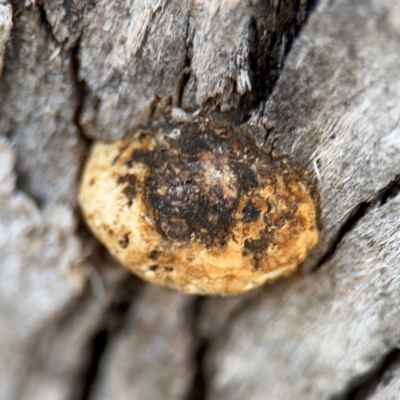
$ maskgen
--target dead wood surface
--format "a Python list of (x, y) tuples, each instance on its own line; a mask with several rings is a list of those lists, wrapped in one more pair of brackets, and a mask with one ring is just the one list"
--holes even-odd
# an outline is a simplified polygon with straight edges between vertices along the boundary
[[(397, 399), (399, 390), (400, 302), (400, 6), (396, 0), (371, 0), (269, 1), (214, 0), (210, 1), (74, 1), (11, 2), (0, 0), (0, 398), (5, 400), (196, 399)], [(233, 298), (191, 297), (140, 282), (118, 266), (83, 226), (75, 201), (80, 170), (91, 138), (117, 139), (166, 116), (178, 121), (194, 120), (196, 111), (246, 124), (259, 145), (276, 158), (285, 157), (314, 175), (320, 198), (320, 243), (294, 277)]]

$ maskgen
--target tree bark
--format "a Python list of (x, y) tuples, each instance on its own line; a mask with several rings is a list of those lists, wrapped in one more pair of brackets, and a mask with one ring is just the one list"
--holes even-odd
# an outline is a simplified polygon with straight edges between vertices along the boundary
[[(0, 318), (0, 399), (14, 399), (192, 399), (398, 399), (400, 347), (400, 251), (400, 6), (396, 0), (245, 1), (233, 0), (84, 1), (0, 1)], [(188, 296), (141, 282), (119, 266), (85, 228), (75, 201), (80, 172), (92, 139), (116, 140), (159, 121), (193, 122), (199, 114), (243, 125), (266, 152), (276, 159), (283, 158), (312, 174), (319, 194), (319, 243), (294, 276), (239, 296), (225, 298)]]

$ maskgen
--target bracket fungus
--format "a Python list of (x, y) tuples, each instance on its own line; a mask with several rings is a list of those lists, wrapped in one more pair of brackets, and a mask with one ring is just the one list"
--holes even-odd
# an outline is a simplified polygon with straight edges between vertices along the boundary
[(190, 125), (168, 130), (159, 128), (157, 135), (141, 132), (129, 140), (108, 143), (100, 141), (94, 143), (85, 167), (79, 193), (79, 201), (85, 220), (95, 235), (123, 265), (145, 280), (189, 293), (229, 295), (249, 290), (278, 277), (291, 273), (318, 241), (315, 206), (304, 179), (297, 171), (283, 162), (272, 161), (267, 154), (257, 147), (251, 137), (241, 128), (233, 128), (218, 122), (206, 122), (195, 125)]

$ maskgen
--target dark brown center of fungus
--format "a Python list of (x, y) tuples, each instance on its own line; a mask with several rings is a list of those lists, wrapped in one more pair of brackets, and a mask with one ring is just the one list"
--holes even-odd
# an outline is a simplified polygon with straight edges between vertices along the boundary
[[(255, 162), (260, 153), (255, 147), (250, 138), (233, 134), (225, 129), (207, 129), (203, 130), (184, 129), (178, 139), (167, 139), (169, 147), (150, 151), (135, 150), (126, 165), (130, 166), (136, 162), (144, 163), (151, 171), (147, 184), (147, 201), (156, 212), (156, 217), (160, 230), (173, 240), (189, 241), (193, 235), (208, 245), (212, 244), (217, 236), (222, 242), (227, 233), (227, 228), (237, 207), (241, 195), (258, 186)], [(257, 211), (250, 203), (244, 210), (245, 218), (250, 221), (259, 216)]]

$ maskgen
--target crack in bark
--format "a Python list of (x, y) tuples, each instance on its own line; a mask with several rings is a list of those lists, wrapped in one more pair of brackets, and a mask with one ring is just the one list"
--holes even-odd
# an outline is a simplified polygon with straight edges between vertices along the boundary
[(358, 223), (367, 213), (371, 208), (377, 205), (380, 207), (387, 203), (391, 199), (397, 196), (400, 192), (400, 174), (399, 174), (374, 196), (368, 201), (362, 202), (355, 207), (339, 230), (335, 239), (328, 250), (322, 256), (317, 264), (312, 270), (313, 273), (332, 258), (343, 239)]
[[(265, 148), (266, 146), (266, 144), (269, 138), (273, 132), (274, 130), (274, 128), (264, 128), (266, 129), (264, 137), (264, 139), (262, 147)], [(270, 156), (272, 157), (272, 146), (269, 152)]]
[[(269, 64), (265, 72), (270, 82), (266, 90), (266, 95), (264, 101), (268, 99), (272, 94), (284, 66), (285, 61), (296, 39), (300, 34), (302, 30), (307, 23), (309, 17), (317, 1), (318, 0), (307, 0), (304, 5), (300, 0), (298, 0), (294, 6), (293, 13), (293, 18), (282, 27), (282, 32), (286, 32), (282, 36), (282, 42), (280, 43), (281, 49), (281, 55), (277, 57), (277, 61), (275, 66)], [(273, 51), (274, 47), (278, 46), (277, 38), (274, 38), (270, 45), (270, 49), (267, 49), (267, 54)], [(284, 11), (285, 5), (281, 2), (278, 3), (278, 14)]]
[(362, 202), (355, 207), (339, 230), (334, 240), (327, 251), (323, 254), (319, 261), (316, 265), (311, 271), (314, 272), (331, 259), (334, 255), (338, 247), (342, 241), (345, 236), (355, 227), (360, 220), (364, 217), (371, 205), (369, 202)]
[(79, 132), (81, 137), (87, 141), (87, 137), (83, 134), (83, 130), (79, 122), (83, 107), (83, 100), (87, 91), (85, 81), (79, 79), (79, 70), (80, 66), (78, 54), (79, 53), (81, 36), (79, 37), (75, 46), (70, 49), (69, 52), (70, 56), (71, 74), (76, 93), (77, 99), (77, 106), (73, 118), (73, 122), (76, 126)]
[(207, 380), (205, 374), (205, 357), (207, 352), (210, 347), (210, 339), (201, 334), (201, 330), (199, 328), (199, 321), (201, 317), (201, 310), (205, 299), (198, 296), (194, 303), (194, 307), (191, 309), (192, 315), (192, 333), (195, 343), (192, 355), (192, 361), (195, 367), (195, 371), (191, 385), (187, 395), (186, 400), (205, 400), (207, 397)]
[(378, 198), (379, 206), (383, 206), (385, 204), (391, 199), (397, 196), (400, 192), (400, 174), (398, 174), (393, 181), (392, 181), (384, 188), (378, 193)]
[(344, 399), (345, 400), (366, 400), (377, 390), (379, 386), (386, 386), (393, 377), (394, 373), (400, 368), (400, 349), (394, 348), (385, 355), (382, 358), (377, 367), (370, 371), (362, 377), (351, 383), (350, 382), (349, 388), (343, 396), (334, 397), (332, 400)]
[(185, 61), (181, 72), (181, 76), (178, 83), (175, 97), (173, 100), (173, 106), (182, 108), (182, 100), (185, 88), (190, 78), (191, 72), (191, 59), (189, 55), (190, 49), (192, 45), (192, 38), (190, 38), (190, 20), (192, 16), (190, 12), (187, 17), (187, 22), (185, 38)]
[(83, 356), (82, 367), (76, 377), (74, 387), (71, 393), (70, 400), (86, 400), (90, 399), (97, 380), (103, 356), (112, 338), (120, 331), (124, 324), (125, 318), (129, 309), (139, 293), (142, 286), (140, 282), (134, 275), (130, 276), (117, 286), (114, 292), (113, 298), (103, 316), (97, 329), (89, 341), (87, 345), (86, 351)]
[[(72, 121), (73, 124), (75, 125), (80, 139), (84, 145), (84, 151), (85, 156), (89, 148), (92, 141), (89, 137), (85, 135), (82, 127), (80, 123), (80, 118), (82, 114), (84, 105), (84, 99), (87, 93), (87, 89), (85, 81), (79, 79), (79, 72), (80, 64), (78, 54), (79, 53), (81, 36), (80, 35), (76, 42), (76, 45), (69, 50), (71, 74), (72, 82), (74, 86), (77, 98), (76, 101), (76, 106)], [(79, 173), (76, 179), (80, 179), (84, 165), (86, 157), (82, 157), (80, 164)]]
[(56, 38), (53, 33), (52, 26), (49, 21), (47, 17), (46, 11), (42, 2), (38, 2), (37, 5), (40, 16), (41, 22), (46, 31), (51, 38), (54, 42), (55, 43), (60, 43), (61, 46), (62, 44)]

